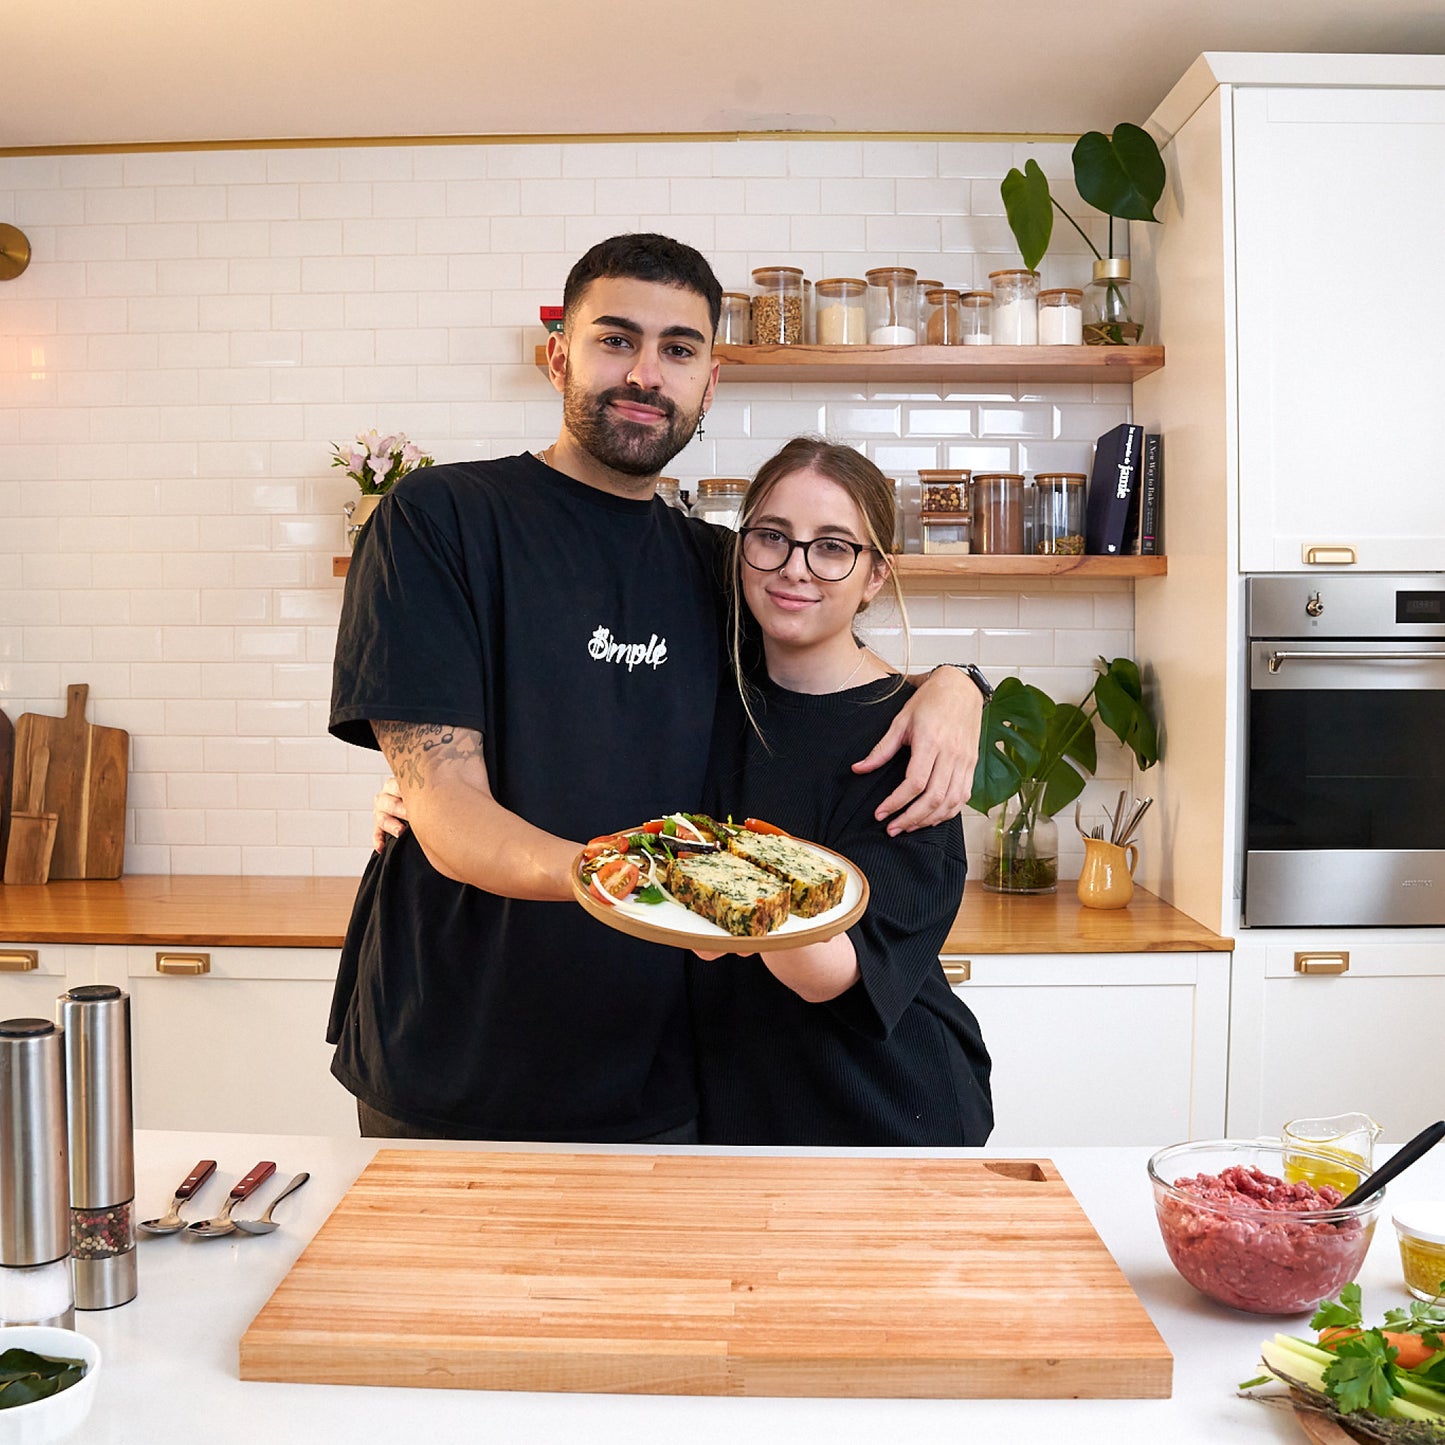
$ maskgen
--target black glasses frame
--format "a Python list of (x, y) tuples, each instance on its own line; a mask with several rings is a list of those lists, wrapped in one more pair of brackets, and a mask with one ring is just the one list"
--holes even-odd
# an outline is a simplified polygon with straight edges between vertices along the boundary
[[(781, 571), (789, 562), (795, 550), (802, 549), (806, 569), (819, 581), (836, 582), (845, 580), (854, 573), (860, 554), (876, 550), (869, 544), (861, 544), (838, 537), (825, 536), (803, 541), (791, 538), (774, 527), (749, 527), (740, 529), (739, 549), (743, 561), (754, 570), (765, 573)], [(782, 538), (787, 544), (787, 553), (774, 567), (763, 567), (751, 561), (746, 555), (746, 537), (759, 532), (770, 532)], [(852, 549), (853, 558), (848, 570), (839, 576), (824, 576), (812, 565), (811, 548), (821, 542)]]

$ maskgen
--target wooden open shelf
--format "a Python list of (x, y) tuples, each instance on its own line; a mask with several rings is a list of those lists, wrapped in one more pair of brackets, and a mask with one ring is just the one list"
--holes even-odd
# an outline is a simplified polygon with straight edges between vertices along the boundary
[[(714, 347), (722, 379), (750, 379), (762, 382), (813, 382), (934, 383), (957, 389), (983, 383), (1067, 384), (1072, 383), (1131, 383), (1164, 367), (1164, 347), (1012, 346), (721, 346)], [(546, 369), (546, 347), (538, 345), (535, 353), (538, 366)]]
[[(947, 556), (911, 554), (898, 554), (892, 558), (902, 579), (931, 577), (952, 578), (971, 576), (1113, 578), (1135, 578), (1167, 575), (1167, 559), (1163, 556), (1052, 556), (984, 555)], [(333, 577), (346, 577), (349, 566), (350, 556), (332, 556)]]

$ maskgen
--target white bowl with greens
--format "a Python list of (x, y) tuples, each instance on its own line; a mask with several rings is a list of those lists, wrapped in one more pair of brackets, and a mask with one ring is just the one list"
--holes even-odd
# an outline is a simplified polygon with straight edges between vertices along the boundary
[(0, 1445), (53, 1445), (75, 1438), (93, 1405), (101, 1358), (97, 1344), (75, 1330), (37, 1325), (0, 1327)]

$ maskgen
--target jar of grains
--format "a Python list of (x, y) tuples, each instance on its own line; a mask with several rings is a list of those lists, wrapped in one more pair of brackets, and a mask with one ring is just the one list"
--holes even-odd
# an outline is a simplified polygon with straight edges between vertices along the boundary
[(1024, 553), (1024, 479), (1022, 474), (1002, 473), (975, 473), (971, 482), (970, 523), (971, 549), (973, 553), (1018, 555)]
[(1038, 342), (1043, 345), (1079, 345), (1083, 344), (1082, 323), (1082, 290), (1071, 288), (1052, 288), (1038, 292)]
[(991, 325), (992, 295), (990, 291), (971, 291), (961, 293), (959, 304), (961, 336), (963, 345), (989, 345), (992, 341)]
[(992, 340), (994, 345), (1036, 345), (1038, 341), (1037, 299), (1039, 287), (1038, 272), (1014, 269), (990, 273), (992, 296)]
[(752, 337), (755, 345), (786, 345), (801, 344), (805, 337), (804, 277), (801, 269), (787, 266), (772, 266), (753, 269), (752, 276), (757, 292), (751, 299)]
[(918, 339), (918, 299), (916, 270), (910, 267), (888, 266), (866, 271), (869, 342), (876, 345), (914, 345)]
[(744, 478), (713, 477), (700, 479), (697, 484), (698, 497), (691, 510), (691, 515), (725, 527), (736, 529), (748, 481)]
[(817, 343), (821, 345), (854, 345), (867, 343), (868, 333), (865, 300), (867, 285), (862, 278), (840, 277), (820, 280), (815, 285), (815, 322)]
[(716, 338), (717, 344), (736, 345), (745, 345), (751, 342), (751, 299), (746, 293), (723, 291), (721, 308)]
[(1082, 555), (1084, 551), (1084, 531), (1086, 475), (1081, 473), (1038, 473), (1035, 478), (1033, 490), (1034, 504), (1033, 551), (1039, 555)]
[(929, 312), (922, 331), (928, 345), (957, 345), (962, 343), (963, 335), (960, 290), (949, 288), (933, 288), (927, 294)]

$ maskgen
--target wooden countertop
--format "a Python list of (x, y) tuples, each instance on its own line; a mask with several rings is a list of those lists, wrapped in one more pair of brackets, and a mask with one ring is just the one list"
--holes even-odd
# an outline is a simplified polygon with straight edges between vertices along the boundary
[[(13, 943), (155, 944), (169, 946), (340, 947), (359, 880), (353, 878), (130, 875), (117, 880), (57, 881), (42, 886), (0, 886), (0, 940)], [(1067, 881), (1054, 896), (1008, 897), (970, 885), (944, 951), (950, 954), (1065, 953), (1122, 953), (1232, 951), (1233, 944), (1142, 889), (1126, 909), (1101, 911), (1082, 907)]]

